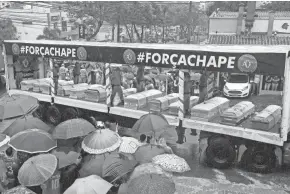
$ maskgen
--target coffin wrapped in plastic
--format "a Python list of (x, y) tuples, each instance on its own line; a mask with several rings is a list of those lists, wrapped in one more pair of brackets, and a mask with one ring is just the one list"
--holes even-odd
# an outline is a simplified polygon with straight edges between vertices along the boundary
[(123, 96), (126, 97), (130, 95), (135, 94), (137, 93), (137, 89), (135, 88), (129, 88), (127, 89), (123, 89)]
[(94, 84), (89, 86), (88, 90), (85, 91), (85, 100), (91, 101), (94, 102), (98, 102), (105, 101), (106, 99), (106, 90), (105, 86), (98, 84)]
[(252, 127), (255, 129), (263, 130), (267, 131), (274, 127), (278, 122), (280, 122), (282, 115), (282, 109), (280, 106), (276, 105), (269, 105), (263, 110), (255, 115), (252, 119)]
[(58, 83), (57, 94), (60, 96), (66, 96), (64, 88), (72, 88), (74, 84), (73, 81), (71, 81), (59, 80)]
[(32, 91), (33, 89), (33, 84), (39, 81), (37, 80), (24, 80), (20, 82), (21, 88), (21, 90), (26, 91)]
[(220, 97), (215, 97), (208, 100), (203, 103), (196, 105), (191, 109), (191, 118), (194, 119), (206, 121), (209, 121), (220, 115), (221, 111), (222, 112), (229, 107), (229, 105), (230, 101), (226, 98)]
[[(169, 114), (174, 115), (178, 115), (179, 106), (179, 102), (177, 101), (169, 105)], [(189, 107), (190, 109), (198, 103), (199, 97), (197, 96), (191, 96), (190, 99), (190, 107)]]
[(35, 92), (39, 92), (37, 93), (41, 92), (40, 87), (39, 83), (40, 84), (39, 80), (35, 80), (35, 81), (33, 84), (32, 83), (33, 87), (32, 91)]
[(142, 108), (146, 107), (147, 104), (146, 97), (143, 93), (135, 93), (137, 94), (133, 94), (128, 96), (124, 98), (124, 106), (125, 108), (134, 109), (136, 110)]
[(39, 79), (39, 88), (41, 93), (46, 94), (50, 94), (51, 87), (52, 81), (52, 79), (50, 78), (42, 78), (44, 79)]
[(222, 124), (233, 125), (237, 125), (243, 120), (247, 118), (255, 112), (255, 106), (252, 102), (248, 101), (243, 101), (231, 107), (224, 111), (221, 115), (221, 122)]
[(66, 96), (70, 96), (72, 93), (71, 89), (72, 90), (74, 90), (76, 88), (83, 88), (88, 89), (89, 87), (90, 86), (86, 83), (80, 83), (82, 84), (69, 85), (63, 86), (64, 94)]
[(139, 92), (142, 94), (146, 97), (146, 104), (148, 105), (150, 100), (157, 98), (162, 97), (162, 92), (160, 90), (152, 89), (150, 90), (146, 90), (148, 91)]
[(89, 86), (88, 84), (84, 83), (80, 84), (77, 84), (72, 87), (74, 88), (69, 89), (69, 96), (70, 98), (79, 99), (84, 99), (85, 97), (85, 92), (88, 90)]
[(154, 111), (161, 112), (165, 110), (169, 109), (169, 105), (173, 103), (178, 101), (178, 95), (177, 93), (173, 93), (165, 96), (150, 100), (149, 105), (149, 107), (150, 111)]

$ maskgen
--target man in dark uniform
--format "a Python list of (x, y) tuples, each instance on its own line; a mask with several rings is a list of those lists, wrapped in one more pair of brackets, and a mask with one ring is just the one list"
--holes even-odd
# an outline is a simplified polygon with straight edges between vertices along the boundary
[(119, 71), (121, 71), (119, 67), (116, 67), (118, 68), (112, 70), (112, 72), (110, 76), (112, 88), (111, 102), (111, 106), (113, 106), (113, 101), (117, 93), (118, 93), (118, 94), (120, 98), (121, 102), (121, 103), (119, 104), (124, 105), (124, 101), (123, 92), (121, 87), (121, 83), (122, 79), (121, 72)]
[(17, 89), (21, 89), (21, 85), (20, 84), (23, 79), (23, 74), (22, 70), (23, 70), (22, 64), (19, 59), (14, 63), (15, 72), (15, 76), (16, 84)]
[(204, 102), (206, 98), (207, 92), (207, 82), (208, 74), (206, 70), (204, 68), (201, 72), (201, 75), (199, 83), (199, 99), (198, 104)]
[(77, 61), (74, 66), (73, 72), (74, 80), (74, 84), (78, 84), (79, 82), (80, 71), (81, 63), (80, 65)]
[(57, 95), (58, 84), (59, 74), (59, 66), (56, 64), (54, 64), (53, 73), (53, 78), (55, 86), (54, 88), (55, 92), (55, 95)]

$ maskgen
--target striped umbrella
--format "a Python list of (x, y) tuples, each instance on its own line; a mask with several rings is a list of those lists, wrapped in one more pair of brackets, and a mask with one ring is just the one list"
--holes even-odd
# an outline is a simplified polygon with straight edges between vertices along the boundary
[(19, 151), (32, 154), (39, 153), (49, 152), (51, 150), (57, 147), (57, 143), (52, 137), (50, 134), (42, 130), (38, 129), (29, 129), (22, 132), (20, 132), (13, 136), (10, 141), (9, 145), (17, 151)]
[(72, 119), (63, 122), (56, 126), (52, 133), (52, 136), (56, 139), (69, 139), (77, 137), (81, 137), (86, 135), (96, 130), (94, 126), (89, 122), (83, 119)]
[(104, 162), (103, 167), (102, 177), (110, 177), (111, 181), (112, 182), (113, 182), (124, 176), (129, 173), (133, 171), (136, 166), (137, 166), (138, 162), (134, 160), (128, 160), (123, 157), (117, 153), (113, 153), (115, 154), (111, 154), (107, 157), (106, 158)]
[(18, 175), (18, 179), (20, 184), (26, 186), (37, 186), (42, 184), (48, 180), (54, 173), (57, 168), (58, 161), (56, 157), (57, 156), (55, 156), (51, 154), (42, 154), (30, 158), (25, 162), (24, 163), (19, 170)]
[(121, 137), (115, 132), (111, 131), (111, 130), (107, 128), (105, 129), (99, 129), (85, 137), (82, 143), (82, 148), (83, 148), (85, 152), (92, 154), (102, 154), (107, 152), (111, 152), (117, 149), (121, 145), (122, 141)]
[(52, 128), (38, 118), (34, 117), (31, 115), (27, 116), (25, 116), (17, 119), (8, 127), (3, 131), (3, 134), (5, 134), (11, 137), (16, 134), (20, 132), (24, 131), (28, 129), (39, 129), (43, 130), (47, 132)]
[(127, 194), (174, 194), (176, 190), (175, 185), (175, 184), (172, 179), (162, 176), (158, 174), (144, 174), (134, 179), (130, 182), (128, 186), (128, 190)]
[(138, 147), (142, 145), (137, 139), (130, 137), (122, 137), (122, 142), (119, 148), (119, 151), (125, 153), (135, 153), (135, 152), (138, 148)]

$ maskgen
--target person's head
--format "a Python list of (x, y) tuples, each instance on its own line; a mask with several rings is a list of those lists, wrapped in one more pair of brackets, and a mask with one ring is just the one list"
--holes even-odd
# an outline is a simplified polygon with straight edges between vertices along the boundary
[(60, 66), (65, 67), (65, 65), (63, 64)]
[(140, 140), (141, 142), (145, 142), (147, 137), (145, 134), (141, 134), (140, 136)]
[(7, 151), (5, 151), (7, 156), (11, 157), (13, 154), (13, 149), (14, 148), (10, 147), (5, 150)]
[(58, 68), (58, 64), (54, 64), (54, 67), (57, 68)]

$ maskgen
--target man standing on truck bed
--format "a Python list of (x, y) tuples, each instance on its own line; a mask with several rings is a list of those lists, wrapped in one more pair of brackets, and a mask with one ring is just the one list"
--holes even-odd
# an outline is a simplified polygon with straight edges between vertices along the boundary
[(120, 104), (122, 105), (124, 104), (124, 100), (123, 93), (121, 86), (122, 77), (121, 75), (121, 71), (119, 67), (118, 67), (114, 69), (113, 69), (110, 77), (111, 81), (112, 89), (111, 102), (111, 106), (113, 106), (113, 102), (116, 95), (117, 94), (118, 94), (121, 102)]

